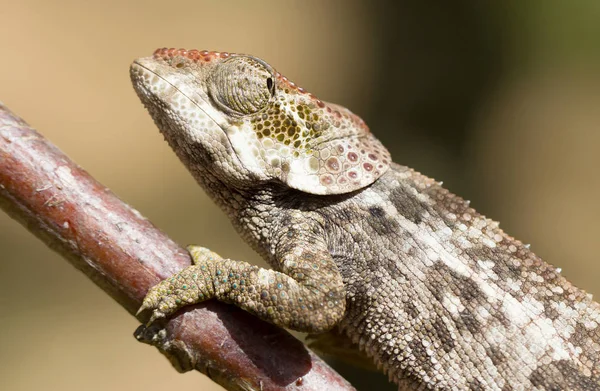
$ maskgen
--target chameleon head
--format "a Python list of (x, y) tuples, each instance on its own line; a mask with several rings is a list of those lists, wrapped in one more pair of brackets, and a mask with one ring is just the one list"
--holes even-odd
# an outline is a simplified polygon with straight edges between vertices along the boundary
[(251, 56), (216, 52), (177, 49), (158, 49), (152, 57), (140, 58), (131, 65), (130, 72), (135, 89), (168, 141), (194, 175), (201, 175), (202, 170), (209, 169), (223, 181), (239, 187), (253, 186), (264, 181), (279, 181), (295, 189), (314, 194), (339, 194), (354, 191), (371, 184), (387, 170), (391, 160), (388, 152), (370, 132), (362, 119), (343, 107), (323, 102), (295, 85), (262, 60)]

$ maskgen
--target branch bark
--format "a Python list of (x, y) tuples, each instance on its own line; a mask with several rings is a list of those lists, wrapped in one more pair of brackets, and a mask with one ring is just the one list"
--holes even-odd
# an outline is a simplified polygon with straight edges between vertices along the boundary
[[(21, 119), (12, 113), (0, 102), (0, 207), (11, 216), (85, 274), (133, 315), (150, 287), (189, 265), (191, 261), (187, 252), (92, 177)], [(209, 301), (182, 311), (166, 322), (148, 327), (140, 326), (136, 332), (136, 338), (159, 348), (179, 371), (198, 370), (229, 390), (295, 390), (352, 390), (351, 386), (305, 346), (285, 331), (262, 321), (235, 307), (214, 301)]]

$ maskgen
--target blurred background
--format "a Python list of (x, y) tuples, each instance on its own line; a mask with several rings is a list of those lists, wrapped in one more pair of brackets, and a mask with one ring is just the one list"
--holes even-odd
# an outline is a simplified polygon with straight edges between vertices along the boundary
[[(135, 57), (150, 55), (157, 46), (250, 53), (263, 58), (292, 80), (322, 99), (345, 105), (363, 117), (399, 162), (444, 182), (449, 189), (472, 201), (472, 207), (500, 222), (503, 230), (529, 244), (545, 260), (563, 268), (563, 275), (591, 293), (599, 294), (600, 194), (600, 3), (593, 0), (573, 2), (546, 0), (488, 2), (460, 0), (449, 2), (393, 1), (158, 1), (154, 0), (85, 2), (30, 0), (1, 4), (0, 99), (114, 192), (182, 244), (195, 243), (212, 248), (225, 257), (262, 262), (237, 236), (224, 215), (209, 201), (169, 150), (130, 86), (128, 66)], [(199, 373), (178, 374), (154, 348), (137, 343), (131, 335), (138, 323), (82, 275), (0, 211), (0, 377), (3, 390), (105, 390), (220, 389)], [(363, 389), (386, 383), (386, 379), (351, 370), (352, 381)]]

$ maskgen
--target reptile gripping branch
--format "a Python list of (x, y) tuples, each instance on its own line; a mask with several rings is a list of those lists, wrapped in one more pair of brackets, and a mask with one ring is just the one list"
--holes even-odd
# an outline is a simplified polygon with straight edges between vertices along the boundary
[(194, 265), (150, 289), (141, 310), (150, 310), (152, 321), (167, 317), (183, 306), (213, 298), (231, 303), (275, 325), (316, 334), (336, 328), (374, 360), (402, 389), (475, 390), (600, 390), (600, 306), (522, 244), (499, 229), (497, 224), (474, 211), (468, 203), (425, 176), (392, 162), (388, 152), (359, 117), (342, 107), (324, 102), (295, 85), (261, 59), (246, 55), (179, 49), (158, 49), (153, 56), (135, 60), (130, 69), (134, 88), (176, 154), (202, 187), (227, 214), (241, 235), (273, 268), (263, 269), (244, 262), (223, 258), (205, 248), (190, 246)]
[[(180, 369), (203, 369), (231, 389), (341, 389), (349, 386), (338, 378), (314, 375), (322, 364), (306, 350), (304, 364), (276, 375), (263, 369), (251, 342), (230, 338), (227, 343), (238, 348), (235, 364), (228, 364), (223, 347), (192, 348), (188, 341), (214, 329), (204, 323), (226, 315), (212, 299), (199, 310), (189, 306), (212, 298), (233, 304), (277, 326), (313, 333), (340, 332), (378, 365), (403, 390), (600, 390), (600, 305), (523, 245), (432, 179), (392, 162), (388, 152), (359, 117), (342, 107), (319, 100), (278, 73), (267, 63), (252, 56), (194, 50), (158, 49), (152, 56), (135, 60), (130, 69), (133, 87), (176, 154), (201, 186), (226, 213), (242, 237), (272, 266), (272, 270), (225, 258), (203, 247), (189, 246), (193, 266), (186, 266), (186, 254), (125, 205), (102, 200), (115, 198), (94, 182), (77, 182), (83, 171), (61, 156), (51, 168), (52, 177), (16, 185), (13, 176), (0, 176), (0, 197), (18, 219), (39, 227), (36, 232), (73, 260), (131, 311), (152, 284), (139, 311), (149, 323), (137, 330), (137, 337), (161, 348)], [(19, 144), (34, 145), (38, 139), (12, 135), (13, 128), (0, 127), (0, 155), (10, 157)], [(260, 369), (260, 381), (244, 370), (248, 362)], [(122, 234), (136, 243), (123, 251)], [(266, 326), (257, 322), (259, 331), (244, 329), (234, 333), (260, 333)], [(121, 211), (123, 217), (105, 216), (113, 207)], [(280, 355), (288, 347), (272, 346), (273, 354)], [(6, 170), (6, 159), (0, 161), (0, 173)], [(17, 193), (18, 186), (29, 186), (25, 192)], [(26, 204), (31, 196), (38, 204)]]
[[(0, 207), (49, 246), (67, 259), (133, 315), (141, 303), (150, 286), (191, 264), (189, 254), (77, 165), (23, 121), (0, 103)], [(195, 369), (204, 373), (228, 390), (353, 390), (350, 385), (300, 342), (283, 330), (260, 320), (232, 306), (211, 301), (182, 311), (158, 328), (138, 328), (137, 338), (158, 347), (180, 371)], [(139, 376), (155, 376), (146, 372)]]

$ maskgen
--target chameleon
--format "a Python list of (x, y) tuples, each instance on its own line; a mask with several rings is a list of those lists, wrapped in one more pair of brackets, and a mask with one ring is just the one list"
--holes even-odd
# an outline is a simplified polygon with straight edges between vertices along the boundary
[(567, 281), (558, 269), (542, 261), (526, 245), (503, 232), (496, 223), (476, 212), (469, 203), (420, 173), (391, 161), (391, 155), (360, 117), (343, 107), (322, 101), (277, 72), (271, 65), (254, 56), (221, 52), (163, 48), (133, 62), (129, 71), (135, 90), (174, 152), (212, 199), (223, 209), (243, 239), (263, 257), (273, 269), (262, 268), (242, 261), (223, 258), (204, 247), (188, 246), (194, 264), (150, 289), (139, 311), (152, 311), (150, 322), (167, 317), (184, 306), (210, 299), (231, 303), (277, 326), (310, 333), (337, 330), (359, 347), (400, 389), (445, 390), (600, 390), (600, 305), (590, 296)]

